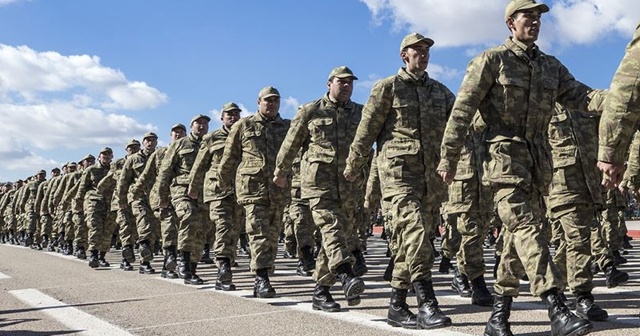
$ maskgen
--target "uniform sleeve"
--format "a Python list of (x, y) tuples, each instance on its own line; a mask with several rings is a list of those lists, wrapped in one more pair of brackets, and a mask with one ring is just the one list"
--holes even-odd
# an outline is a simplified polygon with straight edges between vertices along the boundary
[(165, 203), (169, 202), (170, 198), (170, 187), (172, 179), (175, 177), (174, 167), (178, 164), (177, 150), (181, 141), (175, 141), (168, 148), (159, 170), (155, 188), (157, 187), (158, 194), (160, 199), (160, 203)]
[(137, 159), (137, 155), (132, 155), (127, 158), (121, 171), (116, 185), (117, 197), (120, 203), (127, 203), (127, 194), (129, 190), (129, 187), (132, 183), (134, 179), (134, 163)]
[(605, 104), (599, 127), (599, 142), (598, 161), (617, 163), (624, 162), (626, 152), (632, 137), (637, 127), (637, 123), (640, 116), (640, 26), (638, 26), (632, 39), (628, 45), (624, 56), (613, 78)]
[(89, 178), (91, 168), (89, 168), (84, 171), (83, 172), (78, 182), (77, 181), (78, 187), (78, 189), (74, 196), (75, 198), (76, 203), (81, 204), (83, 203), (86, 194), (90, 187), (91, 182), (90, 181), (90, 176)]
[(36, 196), (34, 204), (34, 207), (36, 214), (40, 215), (41, 213), (42, 199), (43, 201), (45, 191), (45, 187), (48, 182), (44, 182), (40, 183), (37, 189)]
[(202, 143), (197, 155), (193, 166), (190, 171), (189, 177), (189, 181), (188, 192), (196, 192), (200, 195), (202, 192), (204, 185), (204, 180), (206, 172), (210, 168), (211, 164), (211, 158), (212, 156), (211, 147), (213, 144), (212, 138), (208, 137), (206, 141), (202, 141)]
[(286, 177), (291, 172), (293, 161), (298, 155), (299, 150), (303, 143), (308, 138), (309, 132), (308, 128), (309, 114), (308, 110), (303, 106), (301, 106), (291, 123), (291, 125), (279, 150), (276, 160), (276, 168), (274, 172), (274, 176), (279, 177)]
[(232, 127), (225, 143), (225, 148), (218, 167), (218, 182), (222, 190), (229, 189), (231, 181), (233, 181), (240, 158), (242, 154), (242, 128), (243, 123), (237, 122)]
[(141, 199), (144, 193), (149, 193), (157, 176), (156, 174), (157, 164), (157, 155), (158, 151), (157, 150), (150, 155), (146, 164), (143, 171), (135, 182), (130, 188), (128, 196), (129, 197), (128, 201), (131, 202), (136, 199)]

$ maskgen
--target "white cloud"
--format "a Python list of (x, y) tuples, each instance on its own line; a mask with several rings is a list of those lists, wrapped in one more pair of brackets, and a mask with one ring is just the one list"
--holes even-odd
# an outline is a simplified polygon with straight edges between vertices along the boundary
[[(26, 0), (0, 0), (0, 6), (7, 5), (18, 2), (24, 1)], [(31, 0), (27, 0), (25, 1), (29, 1)]]
[[(504, 10), (509, 0), (497, 0), (465, 1), (463, 6), (459, 1), (443, 0), (359, 0), (367, 5), (372, 15), (373, 24), (379, 25), (386, 21), (390, 21), (395, 32), (418, 31), (434, 39), (436, 43), (434, 47), (482, 46), (491, 45), (503, 41), (508, 34), (504, 21)], [(640, 16), (640, 0), (556, 0), (546, 2), (551, 8), (550, 14), (543, 16), (543, 31), (540, 44), (544, 46), (594, 43), (604, 36), (614, 33), (628, 36), (632, 34)]]
[(444, 66), (437, 64), (432, 64), (430, 63), (427, 70), (431, 78), (436, 79), (440, 81), (452, 80), (460, 77), (464, 75), (464, 71), (457, 69)]
[(3, 168), (11, 170), (17, 170), (24, 171), (24, 175), (35, 174), (36, 170), (39, 170), (39, 167), (52, 166), (57, 164), (56, 160), (46, 159), (34, 153), (28, 148), (27, 148), (15, 138), (5, 137), (0, 138), (0, 162), (3, 162)]

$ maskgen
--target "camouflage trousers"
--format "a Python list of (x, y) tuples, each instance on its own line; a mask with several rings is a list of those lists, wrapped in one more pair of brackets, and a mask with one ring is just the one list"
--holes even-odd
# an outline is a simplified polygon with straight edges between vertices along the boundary
[(341, 264), (348, 263), (352, 264), (356, 261), (351, 252), (355, 249), (353, 238), (350, 245), (349, 238), (353, 236), (354, 224), (353, 217), (356, 204), (356, 199), (344, 199), (312, 198), (309, 201), (309, 205), (314, 222), (322, 234), (322, 245), (317, 257), (315, 271), (313, 275), (317, 284), (324, 286), (332, 286), (336, 281), (336, 270)]
[(130, 207), (126, 207), (125, 209), (116, 209), (116, 223), (119, 228), (119, 236), (122, 246), (134, 246), (137, 240), (137, 230), (135, 224), (135, 220), (132, 211)]
[(567, 284), (573, 293), (590, 293), (594, 287), (593, 282), (593, 275), (590, 267), (592, 255), (591, 247), (592, 241), (591, 234), (591, 230), (596, 220), (596, 214), (595, 209), (592, 204), (569, 204), (551, 209), (550, 218), (555, 230), (561, 232), (560, 242), (553, 260), (562, 275), (563, 285)]
[(624, 223), (624, 219), (621, 215), (617, 206), (607, 205), (601, 212), (603, 235), (605, 242), (611, 251), (616, 251), (622, 249), (624, 232), (626, 235), (626, 227)]
[(293, 255), (297, 254), (297, 242), (295, 236), (294, 227), (293, 222), (289, 214), (290, 204), (284, 207), (282, 223), (283, 223), (283, 230), (282, 234), (284, 237), (283, 241), (284, 245), (284, 249), (286, 253)]
[(39, 218), (36, 231), (36, 235), (40, 237), (44, 236), (45, 234), (50, 240), (51, 236), (51, 232), (52, 218), (48, 213), (46, 214), (41, 214)]
[(87, 241), (88, 231), (85, 219), (85, 215), (84, 212), (77, 212), (73, 211), (72, 214), (72, 219), (74, 230), (74, 245), (77, 247), (86, 247)]
[(395, 261), (391, 284), (394, 289), (410, 289), (414, 281), (431, 280), (431, 268), (433, 264), (434, 257), (432, 248), (430, 244), (430, 237), (440, 222), (439, 211), (430, 209), (429, 205), (424, 202), (426, 198), (421, 198), (414, 194), (403, 194), (393, 196), (383, 201), (387, 205), (388, 215), (387, 219), (390, 231), (390, 245)]
[(289, 213), (293, 226), (293, 233), (294, 233), (297, 246), (297, 255), (300, 256), (302, 247), (311, 247), (315, 246), (315, 232), (317, 228), (314, 224), (313, 216), (309, 204), (308, 200), (303, 200), (299, 198), (293, 198), (293, 196), (289, 208)]
[(38, 217), (34, 210), (30, 211), (27, 211), (25, 215), (25, 231), (28, 233), (35, 234), (37, 229), (37, 223)]
[(241, 228), (245, 225), (245, 217), (243, 207), (237, 203), (234, 195), (228, 195), (227, 197), (216, 199), (209, 203), (209, 217), (213, 224), (213, 228), (215, 239), (213, 249), (216, 255), (216, 259), (227, 258), (230, 260), (235, 260), (237, 251), (237, 244)]
[(156, 231), (158, 230), (159, 222), (152, 211), (147, 198), (131, 202), (130, 204), (133, 217), (135, 218), (136, 228), (138, 236), (138, 242), (147, 241), (153, 249), (153, 244), (158, 237), (156, 237)]
[(250, 269), (254, 272), (260, 269), (266, 269), (273, 270), (275, 267), (275, 260), (278, 248), (278, 240), (282, 227), (282, 218), (284, 209), (284, 205), (273, 203), (269, 205), (259, 204), (253, 204), (244, 204), (246, 232), (249, 238), (251, 253)]
[(65, 241), (69, 242), (70, 241), (74, 241), (75, 237), (75, 226), (73, 222), (73, 213), (70, 211), (64, 211), (62, 217), (61, 228), (63, 233), (64, 231), (65, 235)]
[(167, 249), (172, 246), (177, 246), (178, 242), (177, 215), (175, 213), (173, 206), (168, 206), (170, 207), (162, 209), (158, 208), (154, 210), (154, 215), (159, 222), (160, 226), (160, 235), (163, 249)]
[(58, 208), (55, 209), (53, 216), (53, 222), (52, 226), (53, 236), (54, 234), (57, 238), (58, 237), (60, 233), (64, 232), (64, 226), (62, 225), (64, 212)]
[[(354, 218), (354, 226), (355, 228), (354, 233), (356, 241), (356, 249), (362, 251), (366, 251), (369, 232), (370, 227), (371, 223), (368, 219), (368, 216), (362, 202), (359, 203), (356, 208)], [(362, 201), (365, 199), (362, 196)]]
[(108, 252), (110, 248), (111, 240), (116, 224), (116, 211), (109, 211), (109, 204), (104, 200), (87, 200), (84, 202), (85, 218), (85, 222), (88, 232), (88, 237), (87, 239), (89, 251), (96, 250), (100, 252)]
[(460, 272), (466, 275), (470, 281), (483, 275), (485, 271), (485, 265), (483, 257), (484, 250), (483, 245), (484, 239), (488, 231), (489, 223), (490, 213), (476, 212), (469, 212), (456, 214), (457, 230), (461, 236), (460, 247), (457, 254), (457, 265)]
[(614, 265), (614, 260), (610, 250), (607, 245), (604, 239), (603, 234), (603, 230), (601, 224), (599, 220), (595, 220), (591, 228), (591, 248), (593, 260), (600, 269), (604, 270), (606, 267)]
[(457, 225), (459, 214), (447, 214), (446, 217), (441, 243), (441, 251), (444, 257), (449, 259), (453, 259), (459, 251), (462, 238), (458, 229)]
[(186, 197), (172, 200), (176, 215), (178, 220), (177, 225), (178, 232), (177, 241), (177, 247), (179, 251), (186, 252), (190, 252), (191, 256), (191, 262), (199, 262), (204, 248), (205, 217), (208, 211), (205, 204), (199, 199), (195, 200)]
[(542, 235), (544, 211), (542, 209), (542, 200), (540, 194), (535, 191), (530, 192), (518, 187), (506, 185), (496, 186), (494, 199), (499, 216), (504, 225), (502, 232), (503, 238), (502, 258), (497, 271), (497, 278), (493, 288), (498, 295), (517, 297), (519, 293), (519, 278), (526, 273), (530, 281), (530, 289), (532, 294), (537, 296), (553, 288), (562, 289), (563, 285), (562, 277), (558, 269), (551, 259), (547, 240)]

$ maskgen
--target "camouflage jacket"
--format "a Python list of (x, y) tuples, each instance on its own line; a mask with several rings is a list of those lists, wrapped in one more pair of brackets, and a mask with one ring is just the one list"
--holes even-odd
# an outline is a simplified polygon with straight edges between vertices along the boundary
[(5, 193), (0, 200), (0, 217), (4, 217), (6, 212), (10, 210), (10, 205), (15, 195), (15, 191), (16, 190), (12, 189)]
[(637, 129), (637, 124), (640, 117), (640, 97), (638, 93), (640, 89), (640, 25), (638, 25), (632, 39), (628, 45), (624, 56), (613, 78), (605, 104), (599, 128), (599, 142), (598, 161), (622, 164), (626, 158), (626, 152), (629, 147), (633, 134)]
[(219, 129), (204, 136), (192, 169), (189, 176), (189, 191), (194, 191), (202, 195), (205, 203), (231, 195), (234, 192), (223, 192), (219, 187), (217, 181), (217, 172), (218, 166), (223, 154), (226, 140), (229, 134), (229, 130), (224, 126)]
[(157, 148), (149, 157), (144, 169), (140, 176), (130, 188), (128, 196), (129, 197), (128, 202), (130, 203), (137, 199), (140, 199), (146, 195), (148, 195), (149, 203), (152, 209), (157, 208), (159, 203), (159, 197), (156, 189), (153, 189), (154, 184), (158, 175), (159, 170), (168, 147)]
[(201, 145), (201, 139), (199, 139), (191, 133), (189, 135), (172, 143), (167, 150), (158, 173), (158, 178), (154, 187), (157, 188), (157, 193), (159, 197), (160, 203), (168, 203), (170, 199), (188, 198), (187, 191), (189, 184), (189, 173), (192, 168)]
[(378, 81), (373, 87), (369, 98), (363, 109), (362, 118), (350, 149), (346, 172), (352, 174), (364, 168), (368, 160), (373, 142), (377, 140), (377, 149), (379, 153), (376, 158), (380, 176), (382, 198), (403, 194), (415, 194), (427, 198), (425, 203), (437, 210), (446, 196), (446, 187), (435, 170), (439, 159), (439, 150), (437, 146), (441, 141), (447, 119), (453, 106), (454, 94), (441, 83), (428, 77), (426, 73), (423, 78), (417, 79), (401, 67), (397, 74)]
[(106, 182), (107, 176), (111, 168), (111, 165), (104, 165), (98, 161), (95, 164), (84, 170), (78, 184), (78, 189), (75, 195), (75, 201), (77, 205), (82, 204), (86, 201), (94, 203), (99, 202), (103, 202), (108, 203), (111, 199), (115, 184), (111, 178), (111, 187), (106, 187), (103, 182)]
[[(111, 163), (110, 169), (105, 179), (102, 183), (106, 189), (105, 188), (105, 194), (110, 192), (107, 189), (113, 189), (110, 205), (110, 210), (115, 211), (120, 208), (120, 201), (118, 188), (118, 182), (123, 168), (129, 156), (128, 155), (124, 157), (116, 160)], [(124, 199), (122, 203), (127, 203)]]
[(43, 202), (41, 206), (42, 208), (46, 207), (47, 210), (42, 209), (43, 213), (45, 211), (51, 215), (55, 214), (55, 206), (56, 206), (53, 202), (53, 196), (56, 190), (60, 184), (64, 175), (60, 175), (53, 178), (48, 182), (47, 190), (42, 201)]
[(39, 185), (43, 182), (39, 181), (35, 180), (37, 181), (32, 181), (26, 184), (26, 188), (19, 201), (19, 205), (21, 212), (26, 213), (35, 212), (36, 206), (36, 197)]
[(289, 190), (280, 190), (272, 181), (275, 165), (276, 156), (290, 126), (290, 120), (281, 118), (278, 114), (273, 120), (268, 120), (258, 112), (252, 115), (241, 119), (232, 126), (230, 133), (225, 143), (225, 148), (218, 167), (218, 179), (221, 189), (226, 190), (235, 178), (235, 190), (238, 204), (258, 203), (267, 205), (271, 204), (284, 205), (288, 200), (290, 196)]
[(557, 101), (570, 109), (593, 112), (601, 108), (603, 95), (592, 90), (587, 86), (575, 79), (564, 65), (554, 57), (544, 54), (535, 46), (529, 49), (523, 44), (509, 38), (503, 45), (487, 50), (472, 60), (469, 64), (444, 135), (441, 147), (441, 159), (438, 171), (454, 171), (460, 153), (473, 115), (478, 111), (487, 125), (487, 142), (489, 157), (483, 177), (486, 182), (520, 186), (528, 190), (534, 185), (543, 195), (547, 194), (552, 168), (546, 137), (547, 128)]
[(46, 180), (41, 183), (40, 183), (37, 190), (35, 202), (35, 210), (37, 214), (41, 216), (49, 214), (48, 209), (48, 207), (44, 206), (45, 204), (44, 200), (50, 183), (50, 180)]
[[(131, 194), (131, 190), (135, 182), (140, 176), (144, 170), (144, 169), (149, 157), (153, 153), (149, 153), (144, 150), (140, 150), (127, 158), (119, 175), (116, 189), (118, 193), (117, 198), (123, 203), (129, 204), (133, 201), (141, 199), (139, 198), (133, 198)], [(147, 198), (143, 195), (142, 197)]]
[(596, 165), (596, 155), (598, 143), (598, 139), (593, 135), (598, 133), (598, 117), (583, 114), (576, 111), (567, 110), (558, 105), (555, 110), (555, 114), (551, 119), (548, 131), (549, 142), (551, 150), (553, 167), (553, 175), (547, 200), (547, 207), (552, 210), (558, 206), (577, 203), (588, 204), (603, 204), (602, 194), (603, 190), (600, 185), (601, 177)]
[(353, 196), (356, 189), (362, 189), (364, 182), (362, 178), (352, 183), (345, 179), (343, 173), (346, 166), (346, 160), (349, 150), (349, 145), (353, 140), (362, 115), (362, 105), (351, 101), (341, 106), (333, 102), (326, 93), (323, 98), (300, 106), (278, 153), (274, 175), (280, 177), (285, 177), (290, 174), (293, 162), (299, 154), (301, 148), (303, 154), (300, 165), (300, 184), (302, 198), (335, 198)]
[(60, 199), (59, 206), (61, 206), (64, 211), (72, 210), (77, 210), (77, 204), (72, 204), (73, 199), (77, 191), (78, 183), (82, 175), (82, 171), (78, 170), (70, 174), (66, 182), (65, 188), (61, 198)]
[(365, 188), (365, 193), (364, 200), (365, 202), (364, 207), (373, 210), (380, 206), (381, 197), (380, 184), (380, 180), (376, 157), (378, 153), (374, 153), (367, 180)]
[(627, 168), (624, 174), (623, 185), (627, 187), (636, 191), (640, 190), (640, 132), (636, 131), (630, 146), (629, 149), (627, 164)]

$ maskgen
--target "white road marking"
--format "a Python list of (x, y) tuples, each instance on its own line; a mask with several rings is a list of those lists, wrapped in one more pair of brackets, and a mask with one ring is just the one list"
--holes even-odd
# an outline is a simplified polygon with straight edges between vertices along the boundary
[(10, 279), (11, 277), (5, 274), (0, 272), (0, 279)]
[(69, 305), (55, 299), (35, 289), (25, 289), (9, 291), (9, 293), (32, 307), (37, 308), (57, 321), (63, 324), (73, 330), (81, 330), (80, 335), (93, 336), (131, 336), (132, 334), (123, 329), (82, 311)]

